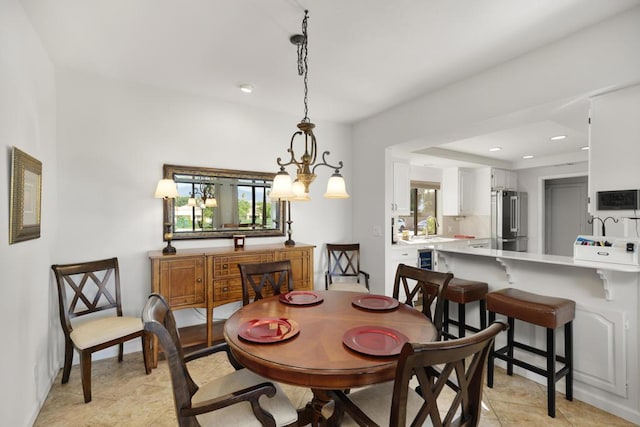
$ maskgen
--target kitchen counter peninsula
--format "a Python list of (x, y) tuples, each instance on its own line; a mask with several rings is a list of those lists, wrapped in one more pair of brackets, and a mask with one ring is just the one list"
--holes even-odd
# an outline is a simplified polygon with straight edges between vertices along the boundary
[[(487, 282), (490, 291), (511, 287), (535, 293), (571, 299), (576, 302), (576, 316), (574, 322), (574, 397), (640, 425), (640, 363), (638, 358), (640, 337), (640, 266), (599, 262), (578, 261), (569, 257), (441, 244), (434, 246), (437, 259), (437, 270), (451, 272), (457, 277)], [(516, 326), (516, 333), (521, 341), (545, 349), (545, 331), (523, 323)], [(514, 372), (540, 383), (545, 380), (541, 377), (516, 367)], [(529, 362), (544, 366), (544, 358), (536, 356), (528, 356)], [(561, 331), (556, 338), (559, 351), (563, 354)], [(502, 346), (507, 338), (500, 336), (495, 346)], [(468, 312), (467, 319), (477, 319), (477, 315)], [(565, 387), (559, 384), (558, 389)]]

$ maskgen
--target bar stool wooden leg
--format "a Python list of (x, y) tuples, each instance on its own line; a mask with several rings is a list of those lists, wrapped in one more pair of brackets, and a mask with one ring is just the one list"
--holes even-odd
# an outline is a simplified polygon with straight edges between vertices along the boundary
[(572, 326), (572, 322), (567, 322), (564, 327), (565, 360), (565, 365), (568, 369), (565, 379), (566, 385), (566, 399), (572, 402), (573, 398), (573, 353)]
[(556, 358), (555, 343), (555, 329), (548, 328), (546, 329), (547, 335), (547, 386), (548, 408), (548, 415), (551, 417), (555, 417), (555, 363)]
[[(495, 340), (491, 346), (488, 356), (487, 361), (488, 359), (487, 370), (487, 385), (489, 388), (493, 388), (494, 370), (494, 360)], [(489, 319), (489, 323), (493, 323), (496, 319), (496, 315), (493, 311), (488, 313)]]
[(507, 362), (507, 375), (512, 376), (513, 372), (514, 345), (514, 329), (515, 322), (513, 317), (508, 317), (508, 322), (509, 328), (507, 332), (507, 336), (508, 346), (507, 355), (509, 359)]
[(480, 312), (480, 328), (484, 330), (487, 326), (487, 317), (486, 300), (482, 298), (479, 302)]
[(461, 338), (465, 337), (466, 329), (466, 318), (465, 311), (466, 313), (465, 304), (458, 303), (458, 337)]
[(444, 319), (443, 326), (443, 330), (442, 337), (445, 341), (449, 339), (449, 319), (450, 305), (450, 301), (445, 299), (444, 303), (443, 314)]

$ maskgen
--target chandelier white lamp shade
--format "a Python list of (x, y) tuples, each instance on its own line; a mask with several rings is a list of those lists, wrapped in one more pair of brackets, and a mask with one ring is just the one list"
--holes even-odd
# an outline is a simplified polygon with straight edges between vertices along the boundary
[(290, 176), (282, 166), (280, 171), (276, 174), (274, 178), (270, 195), (270, 200), (290, 200), (293, 196), (292, 181)]
[(327, 185), (327, 189), (324, 195), (325, 198), (336, 199), (342, 199), (350, 197), (346, 191), (346, 187), (345, 180), (337, 169), (328, 181)]
[(305, 186), (298, 178), (293, 182), (292, 187), (293, 197), (289, 200), (294, 201), (310, 201), (311, 199), (309, 195), (306, 191)]

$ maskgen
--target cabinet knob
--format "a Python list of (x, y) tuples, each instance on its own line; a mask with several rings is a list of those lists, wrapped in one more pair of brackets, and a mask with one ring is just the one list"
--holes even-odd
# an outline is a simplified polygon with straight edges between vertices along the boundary
[(222, 267), (224, 268), (228, 268), (228, 264), (223, 264)]
[(197, 283), (201, 283), (202, 282), (202, 278), (197, 278), (196, 281)]
[(222, 290), (222, 291), (226, 293), (227, 291), (228, 293), (228, 288), (227, 287), (223, 287)]

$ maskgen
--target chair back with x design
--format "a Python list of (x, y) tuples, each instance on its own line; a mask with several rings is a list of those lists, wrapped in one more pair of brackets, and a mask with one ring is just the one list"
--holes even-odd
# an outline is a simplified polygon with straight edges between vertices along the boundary
[[(335, 281), (342, 283), (344, 281), (351, 281), (360, 284), (362, 279), (364, 282), (364, 287), (358, 286), (353, 290), (358, 289), (368, 293), (369, 285), (369, 274), (360, 268), (360, 243), (340, 244), (334, 244), (326, 243), (328, 268), (325, 277), (325, 289), (331, 289)], [(341, 288), (338, 290), (347, 290)]]
[[(273, 262), (242, 264), (237, 264), (240, 269), (242, 284), (243, 305), (248, 305), (250, 302), (254, 302), (268, 295), (277, 295), (288, 292), (293, 291), (293, 282), (292, 269), (290, 260), (282, 260)], [(251, 294), (253, 293), (255, 298), (251, 301)]]
[[(466, 425), (473, 426), (477, 425), (480, 419), (484, 367), (486, 363), (489, 351), (496, 335), (508, 328), (506, 323), (499, 321), (479, 333), (456, 340), (418, 344), (407, 343), (402, 349), (398, 364), (391, 409), (391, 420), (396, 420), (399, 424), (393, 425), (405, 425), (402, 414), (402, 400), (406, 401), (406, 394), (414, 392), (408, 384), (414, 375), (418, 380), (424, 402), (420, 409), (413, 419), (413, 425), (422, 425), (429, 418), (434, 426)], [(445, 386), (452, 388), (455, 393), (454, 399), (438, 399)], [(429, 368), (436, 366), (442, 367), (437, 376), (431, 376)], [(444, 410), (448, 411), (443, 419)], [(452, 423), (457, 418), (458, 423)]]
[[(56, 266), (54, 271), (59, 278), (57, 283), (59, 292), (61, 308), (65, 308), (64, 312), (60, 313), (62, 322), (66, 324), (69, 319), (105, 310), (115, 309), (118, 316), (122, 316), (120, 288), (120, 279), (118, 271), (118, 260), (114, 258), (86, 263), (79, 263), (62, 267)], [(71, 295), (67, 296), (67, 291), (71, 291)], [(68, 317), (65, 316), (65, 311)]]
[[(412, 307), (419, 304), (422, 304), (422, 311), (434, 324), (438, 332), (438, 339), (442, 332), (444, 312), (445, 293), (449, 282), (453, 277), (453, 274), (427, 270), (403, 264), (399, 264), (397, 268), (393, 293), (394, 298)], [(401, 290), (404, 297), (404, 299), (401, 294)]]
[[(476, 334), (453, 340), (424, 343), (405, 343), (398, 359), (395, 378), (392, 384), (382, 383), (348, 393), (341, 391), (329, 391), (330, 397), (344, 409), (350, 417), (342, 425), (351, 426), (356, 424), (360, 426), (414, 426), (431, 425), (437, 427), (463, 426), (470, 427), (479, 425), (482, 407), (482, 402), (484, 367), (496, 335), (509, 328), (505, 322), (498, 321)], [(415, 390), (413, 378), (419, 382), (419, 391)], [(446, 386), (452, 393), (442, 393)]]
[[(63, 384), (68, 382), (71, 370), (74, 348), (79, 352), (83, 390), (85, 402), (91, 401), (91, 358), (93, 353), (118, 344), (118, 360), (123, 361), (123, 342), (141, 337), (146, 374), (151, 373), (151, 343), (144, 331), (141, 319), (136, 316), (123, 316), (118, 258), (114, 258), (68, 264), (56, 264), (51, 267), (55, 275), (58, 291), (59, 313), (61, 324), (65, 337), (65, 357), (62, 380)], [(73, 319), (85, 316), (81, 321)], [(103, 314), (93, 316), (98, 311)]]

